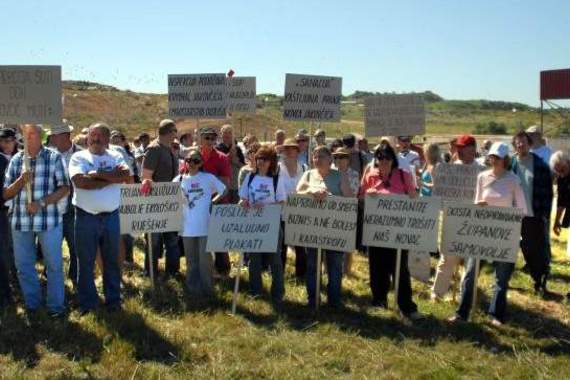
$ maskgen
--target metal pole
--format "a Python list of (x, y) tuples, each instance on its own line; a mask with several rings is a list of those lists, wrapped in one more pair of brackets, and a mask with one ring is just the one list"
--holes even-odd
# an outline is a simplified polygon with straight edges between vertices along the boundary
[[(22, 134), (24, 145), (24, 153), (23, 172), (27, 172), (31, 170), (30, 156), (29, 155), (28, 144), (25, 132), (22, 128)], [(27, 204), (31, 204), (33, 200), (32, 199), (33, 195), (32, 190), (32, 185), (33, 177), (34, 176), (30, 175), (30, 179), (26, 184), (26, 188)]]
[(478, 276), (480, 268), (480, 260), (481, 259), (477, 258), (475, 264), (475, 274), (473, 288), (473, 295), (471, 311), (471, 316), (475, 313), (477, 305), (477, 290)]
[(543, 101), (541, 100), (540, 110), (541, 122), (541, 126), (540, 124), (541, 130), (541, 134), (543, 134), (543, 117), (544, 119), (543, 110)]
[(395, 308), (397, 311), (398, 307), (398, 302), (399, 288), (400, 276), (401, 262), (401, 258), (402, 254), (401, 249), (397, 249), (397, 256), (396, 260), (395, 277), (394, 275), (395, 281), (395, 286), (394, 284), (395, 290)]
[(317, 266), (316, 271), (317, 269), (316, 284), (316, 293), (315, 306), (315, 310), (318, 311), (320, 304), (321, 281), (321, 276), (322, 264), (321, 266), (322, 258), (322, 249), (318, 247), (317, 252)]
[(244, 260), (244, 253), (240, 251), (239, 255), (240, 255), (239, 259), (238, 270), (235, 281), (232, 305), (232, 315), (236, 315), (237, 300), (239, 288), (240, 278)]
[(155, 288), (156, 283), (155, 278), (154, 264), (153, 255), (152, 232), (147, 234), (148, 238), (148, 252), (149, 268), (149, 272), (151, 283), (152, 288)]

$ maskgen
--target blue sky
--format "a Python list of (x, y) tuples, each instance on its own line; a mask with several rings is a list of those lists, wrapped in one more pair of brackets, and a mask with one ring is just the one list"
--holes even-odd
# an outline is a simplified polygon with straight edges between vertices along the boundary
[(286, 72), (343, 76), (343, 94), (359, 90), (404, 92), (431, 90), (449, 99), (489, 99), (519, 101), (534, 105), (538, 104), (539, 70), (570, 67), (570, 0), (521, 1), (507, 0), (451, 1), (334, 1), (181, 1), (105, 0), (91, 1), (3, 0), (1, 6), (3, 35), (0, 50), (0, 64), (62, 64), (64, 79), (91, 80), (135, 91), (166, 92), (168, 73), (227, 72), (230, 67), (239, 75), (257, 76), (258, 91), (282, 94)]

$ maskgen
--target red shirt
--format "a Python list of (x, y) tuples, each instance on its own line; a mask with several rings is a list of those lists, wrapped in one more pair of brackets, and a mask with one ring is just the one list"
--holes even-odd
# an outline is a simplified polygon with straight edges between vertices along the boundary
[(231, 166), (227, 155), (215, 149), (213, 149), (207, 154), (203, 148), (201, 152), (204, 161), (203, 166), (204, 171), (212, 174), (219, 178), (222, 177), (227, 177), (230, 181), (232, 176)]
[(374, 193), (383, 194), (407, 194), (416, 190), (415, 189), (413, 179), (409, 172), (399, 169), (393, 170), (388, 180), (383, 181), (380, 176), (379, 169), (375, 167), (366, 172), (361, 181), (360, 193), (359, 196), (363, 197), (367, 194), (369, 189), (373, 189)]

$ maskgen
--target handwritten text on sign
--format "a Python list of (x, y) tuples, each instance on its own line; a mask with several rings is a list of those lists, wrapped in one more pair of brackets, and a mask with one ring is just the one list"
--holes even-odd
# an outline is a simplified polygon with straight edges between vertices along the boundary
[(267, 205), (260, 209), (252, 208), (246, 209), (240, 205), (215, 205), (212, 210), (208, 230), (207, 251), (212, 252), (228, 251), (249, 252), (275, 252), (277, 248), (279, 234), (281, 215), (281, 205)]
[(354, 198), (349, 198), (330, 196), (321, 201), (315, 199), (311, 196), (301, 195), (289, 195), (285, 209), (285, 240), (287, 245), (327, 249), (345, 252), (352, 252), (355, 248), (358, 201)]
[(463, 201), (467, 203), (473, 203), (475, 196), (475, 192), (478, 174), (481, 169), (480, 165), (451, 164), (445, 163), (440, 163), (435, 168), (433, 181), (434, 185), (433, 190), (433, 195), (439, 196), (445, 200), (456, 201)]
[(441, 249), (442, 253), (455, 256), (466, 257), (472, 257), (490, 261), (515, 262), (519, 247), (521, 228), (522, 214), (518, 209), (470, 205), (464, 205), (454, 202), (448, 204), (444, 207), (443, 226), (443, 235)]
[(227, 78), (227, 111), (231, 113), (237, 112), (246, 113), (255, 113), (256, 107), (256, 77), (233, 77), (231, 78)]
[(394, 195), (386, 196), (374, 196), (368, 195), (365, 200), (363, 235), (363, 246), (377, 246), (400, 249), (420, 250), (436, 252), (437, 248), (438, 223), (441, 205), (441, 200), (436, 197), (428, 197), (411, 199), (407, 196)]
[(62, 120), (62, 101), (61, 66), (0, 66), (0, 123), (13, 124), (21, 124), (28, 123), (37, 124), (41, 123), (52, 124), (60, 124)]
[(303, 121), (301, 120), (320, 122), (339, 122), (341, 117), (340, 108), (341, 102), (342, 78), (338, 77), (317, 76), (294, 74), (286, 74), (285, 93), (283, 103), (284, 111), (283, 116), (284, 120)]
[(153, 184), (152, 190), (149, 196), (145, 196), (140, 193), (140, 184), (122, 185), (121, 190), (120, 223), (121, 234), (127, 234), (131, 233), (136, 234), (151, 232), (160, 232), (181, 231), (182, 227), (182, 197), (179, 183), (157, 183)]
[(222, 119), (226, 117), (226, 78), (225, 74), (172, 74), (168, 76), (168, 94), (169, 116), (173, 118), (216, 119)]
[(367, 97), (365, 100), (365, 136), (403, 136), (425, 134), (425, 111), (423, 99), (422, 95), (410, 94), (387, 94)]

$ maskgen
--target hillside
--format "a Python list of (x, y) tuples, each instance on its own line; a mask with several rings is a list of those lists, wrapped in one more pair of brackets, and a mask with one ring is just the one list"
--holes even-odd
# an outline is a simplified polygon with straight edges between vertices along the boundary
[[(167, 116), (167, 96), (159, 94), (148, 94), (119, 90), (113, 87), (84, 81), (65, 81), (64, 86), (64, 117), (77, 127), (82, 128), (97, 120), (104, 120), (114, 128), (120, 129), (131, 137), (143, 131), (153, 133), (159, 120)], [(524, 104), (500, 101), (478, 100), (445, 100), (438, 95), (428, 91), (424, 95), (427, 108), (427, 130), (429, 134), (456, 134), (466, 132), (477, 132), (477, 125), (485, 127), (493, 122), (511, 131), (540, 122), (539, 110)], [(281, 116), (281, 97), (271, 94), (259, 94), (258, 99), (258, 109), (255, 115), (234, 115), (230, 121), (236, 128), (238, 135), (253, 133), (264, 139), (270, 138), (275, 130), (279, 128), (285, 129), (290, 136), (299, 128), (311, 129), (309, 123), (296, 123), (284, 121)], [(363, 133), (363, 98), (373, 93), (359, 91), (344, 97), (341, 122), (322, 125), (330, 136), (339, 136), (348, 132)], [(563, 120), (558, 114), (546, 113), (545, 122), (547, 134), (558, 135)], [(196, 121), (188, 121), (179, 126), (180, 130), (196, 128)], [(224, 121), (206, 120), (200, 121), (200, 125), (220, 126)]]

